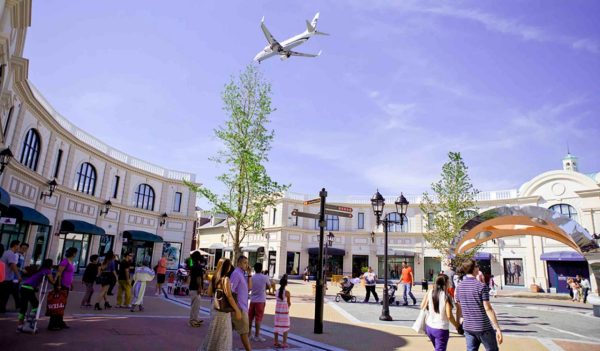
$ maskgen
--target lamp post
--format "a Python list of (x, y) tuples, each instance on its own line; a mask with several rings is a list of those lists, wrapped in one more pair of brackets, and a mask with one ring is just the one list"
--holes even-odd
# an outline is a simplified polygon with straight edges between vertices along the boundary
[(10, 149), (11, 148), (6, 148), (1, 151), (0, 152), (0, 175), (2, 174), (5, 168), (9, 163), (13, 157), (13, 155)]
[(396, 212), (400, 214), (400, 220), (391, 220), (385, 216), (382, 221), (381, 218), (385, 204), (385, 199), (377, 190), (376, 194), (372, 197), (371, 202), (374, 214), (375, 214), (378, 226), (383, 223), (384, 231), (384, 288), (382, 313), (379, 319), (385, 321), (391, 321), (392, 319), (389, 313), (388, 277), (388, 226), (391, 224), (398, 224), (403, 225), (404, 219), (409, 203), (403, 195), (402, 192), (395, 202)]
[(331, 261), (329, 257), (328, 256), (328, 248), (331, 247), (332, 247), (335, 236), (334, 235), (332, 232), (329, 232), (329, 233), (326, 238), (327, 238), (327, 242), (325, 244), (325, 254), (324, 256), (325, 258), (328, 262), (329, 271), (331, 272)]

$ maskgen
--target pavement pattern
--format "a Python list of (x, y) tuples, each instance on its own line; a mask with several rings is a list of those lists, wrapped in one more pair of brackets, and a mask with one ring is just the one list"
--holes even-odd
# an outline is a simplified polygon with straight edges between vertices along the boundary
[[(198, 350), (210, 322), (208, 299), (203, 301), (201, 314), (204, 324), (199, 328), (192, 328), (187, 325), (189, 313), (189, 297), (164, 296), (156, 297), (150, 288), (145, 299), (145, 312), (133, 312), (125, 309), (112, 309), (99, 311), (78, 308), (83, 292), (82, 286), (78, 286), (70, 295), (65, 318), (71, 329), (54, 332), (46, 330), (48, 320), (44, 316), (40, 322), (40, 333), (33, 335), (16, 333), (16, 312), (0, 315), (0, 342), (3, 350), (46, 349), (75, 350), (104, 350), (115, 348), (122, 350)], [(333, 302), (333, 297), (337, 289), (330, 286), (324, 311), (325, 321), (323, 334), (313, 334), (314, 301), (310, 285), (292, 281), (288, 287), (292, 294), (290, 345), (290, 350), (369, 350), (375, 341), (378, 350), (429, 350), (433, 348), (425, 336), (416, 334), (409, 328), (417, 314), (417, 307), (390, 307), (394, 322), (384, 323), (377, 320), (381, 310), (381, 305), (372, 304)], [(501, 350), (553, 351), (568, 350), (580, 350), (593, 351), (600, 350), (600, 340), (596, 340), (600, 326), (600, 319), (591, 316), (589, 307), (575, 306), (569, 302), (540, 299), (539, 300), (512, 298), (499, 298), (494, 302), (506, 333)], [(270, 296), (267, 303), (262, 334), (268, 341), (262, 343), (252, 342), (253, 350), (273, 350), (272, 330), (275, 299)], [(465, 350), (464, 338), (452, 332), (448, 350)], [(239, 338), (234, 332), (234, 348), (243, 349)], [(566, 328), (565, 324), (582, 322), (571, 329)], [(357, 287), (355, 293), (364, 293), (364, 289)], [(418, 300), (423, 295), (417, 292)]]

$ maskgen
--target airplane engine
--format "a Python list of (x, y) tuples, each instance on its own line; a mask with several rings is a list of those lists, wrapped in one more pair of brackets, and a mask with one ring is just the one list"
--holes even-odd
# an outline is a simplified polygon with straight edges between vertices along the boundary
[(290, 56), (291, 55), (283, 54), (281, 56), (280, 54), (280, 59), (283, 61), (288, 59)]

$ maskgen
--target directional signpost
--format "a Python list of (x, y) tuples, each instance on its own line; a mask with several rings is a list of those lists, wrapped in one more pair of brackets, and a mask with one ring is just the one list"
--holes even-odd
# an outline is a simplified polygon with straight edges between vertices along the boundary
[(291, 214), (298, 217), (313, 218), (319, 220), (319, 252), (317, 266), (316, 296), (314, 325), (314, 334), (323, 334), (323, 316), (324, 294), (324, 286), (325, 278), (323, 274), (323, 262), (324, 232), (326, 225), (325, 214), (348, 218), (353, 218), (353, 208), (326, 204), (327, 193), (324, 187), (318, 195), (321, 197), (303, 202), (305, 206), (316, 204), (320, 204), (320, 210), (318, 214), (297, 211), (299, 209), (294, 209)]

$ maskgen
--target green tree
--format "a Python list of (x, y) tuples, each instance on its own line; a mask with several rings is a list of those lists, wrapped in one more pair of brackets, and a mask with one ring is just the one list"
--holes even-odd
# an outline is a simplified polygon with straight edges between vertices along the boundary
[(219, 195), (205, 187), (190, 183), (186, 183), (191, 189), (207, 199), (214, 206), (213, 211), (226, 214), (229, 234), (233, 242), (234, 260), (241, 254), (240, 244), (244, 239), (248, 231), (263, 233), (263, 215), (267, 207), (274, 205), (276, 200), (289, 186), (279, 184), (271, 179), (266, 171), (265, 166), (274, 136), (274, 131), (267, 129), (270, 114), (274, 111), (271, 105), (271, 86), (254, 65), (248, 65), (238, 78), (232, 77), (222, 93), (223, 107), (228, 116), (225, 124), (214, 130), (216, 136), (225, 146), (211, 160), (226, 167), (226, 172), (217, 178), (226, 188), (225, 195)]
[[(448, 160), (442, 167), (441, 179), (437, 182), (432, 184), (432, 196), (427, 192), (423, 193), (423, 198), (419, 208), (428, 220), (424, 237), (430, 245), (441, 253), (443, 258), (450, 256), (452, 239), (459, 233), (462, 226), (473, 216), (473, 212), (476, 208), (476, 197), (479, 191), (473, 187), (468, 173), (468, 169), (459, 152), (448, 152)], [(461, 264), (465, 258), (472, 257), (479, 248), (468, 253), (455, 256), (453, 263), (455, 267)]]

